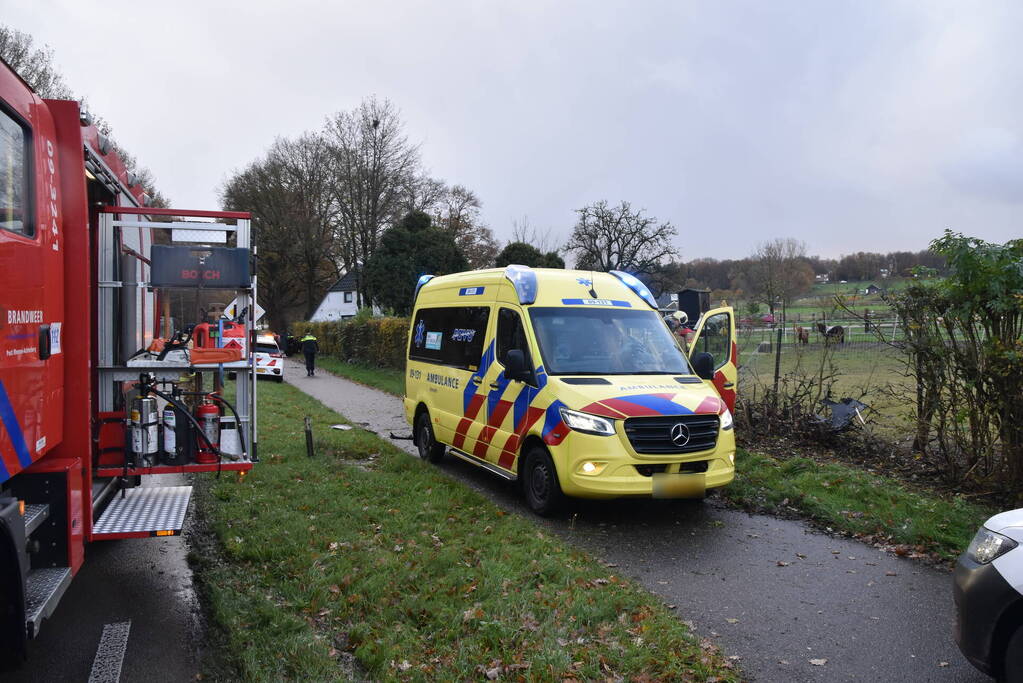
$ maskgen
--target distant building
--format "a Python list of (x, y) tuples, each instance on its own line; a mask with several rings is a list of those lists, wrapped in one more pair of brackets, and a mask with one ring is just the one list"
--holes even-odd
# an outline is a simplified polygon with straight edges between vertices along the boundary
[(829, 274), (825, 273), (821, 273), (819, 274), (815, 274), (815, 283), (827, 283), (829, 280)]
[(677, 293), (672, 293), (664, 292), (657, 299), (658, 308), (663, 312), (673, 311), (677, 310), (678, 297)]
[(865, 288), (864, 293), (867, 295), (872, 295), (874, 294), (883, 293), (883, 289), (874, 284), (870, 284)]
[[(316, 322), (343, 320), (354, 317), (358, 311), (357, 297), (356, 293), (357, 287), (357, 274), (354, 270), (343, 276), (329, 288), (324, 298), (310, 320)], [(374, 314), (379, 312), (374, 308)]]

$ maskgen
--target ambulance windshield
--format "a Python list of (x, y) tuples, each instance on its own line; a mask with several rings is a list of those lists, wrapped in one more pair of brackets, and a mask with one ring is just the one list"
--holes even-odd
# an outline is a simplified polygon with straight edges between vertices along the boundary
[(552, 375), (565, 374), (595, 375), (672, 374), (693, 374), (688, 362), (659, 315), (653, 311), (598, 307), (586, 308), (565, 307), (547, 308), (529, 308), (530, 315), (547, 373)]

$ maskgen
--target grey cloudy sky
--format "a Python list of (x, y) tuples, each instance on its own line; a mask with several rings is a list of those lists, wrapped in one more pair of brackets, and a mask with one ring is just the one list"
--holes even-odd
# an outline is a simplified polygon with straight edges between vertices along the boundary
[(391, 99), (402, 110), (410, 139), (421, 142), (424, 162), (435, 176), (473, 188), (483, 201), (483, 215), (500, 239), (510, 237), (512, 221), (523, 217), (565, 239), (574, 223), (574, 209), (600, 199), (627, 200), (678, 226), (683, 258), (744, 256), (762, 239), (791, 236), (806, 241), (809, 252), (829, 256), (861, 250), (921, 249), (946, 226), (996, 242), (1023, 236), (1023, 40), (1023, 2), (680, 2), (388, 1), (357, 2), (177, 0), (170, 2), (59, 0), (0, 0), (0, 20), (51, 45), (69, 84), (114, 126), (115, 137), (153, 171), (163, 192), (182, 208), (217, 207), (217, 189), (228, 173), (258, 156), (276, 137), (318, 128), (330, 112), (353, 107), (370, 93)]

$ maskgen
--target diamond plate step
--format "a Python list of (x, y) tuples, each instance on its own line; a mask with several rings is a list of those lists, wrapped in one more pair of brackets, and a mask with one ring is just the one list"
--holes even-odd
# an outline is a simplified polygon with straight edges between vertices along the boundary
[(42, 620), (51, 616), (60, 599), (72, 580), (71, 571), (69, 567), (33, 569), (28, 575), (26, 589), (26, 625), (29, 639), (35, 637), (38, 633)]
[(24, 514), (25, 533), (26, 537), (31, 535), (40, 524), (48, 518), (49, 514), (49, 504), (41, 503), (43, 504), (26, 504)]
[(192, 490), (192, 486), (174, 486), (170, 487), (139, 487), (125, 490), (123, 495), (115, 494), (102, 516), (93, 526), (93, 540), (179, 535), (183, 524)]

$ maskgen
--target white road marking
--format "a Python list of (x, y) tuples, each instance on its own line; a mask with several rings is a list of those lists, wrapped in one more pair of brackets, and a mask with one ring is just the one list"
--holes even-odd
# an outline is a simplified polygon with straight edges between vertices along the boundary
[(129, 636), (131, 621), (127, 621), (104, 625), (101, 637), (96, 653), (88, 681), (92, 683), (118, 683)]

